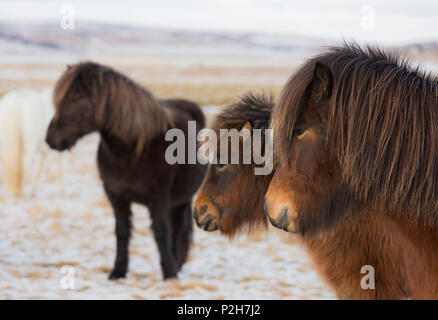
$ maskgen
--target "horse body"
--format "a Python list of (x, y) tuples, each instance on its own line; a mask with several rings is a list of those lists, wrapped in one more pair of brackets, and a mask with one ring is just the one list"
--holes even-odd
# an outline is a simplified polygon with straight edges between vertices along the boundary
[[(20, 89), (8, 93), (2, 98), (0, 108), (0, 118), (2, 154), (5, 182), (6, 186), (14, 196), (20, 196), (22, 193), (22, 187), (23, 179), (32, 181), (31, 186), (30, 194), (33, 195), (47, 154), (50, 149), (44, 141), (45, 134), (50, 120), (54, 113), (53, 105), (51, 101), (51, 90), (47, 89), (41, 92), (33, 89)], [(63, 190), (61, 155), (58, 156), (60, 190)], [(38, 160), (35, 173), (31, 172), (37, 155), (41, 156)]]
[[(175, 205), (185, 204), (197, 190), (203, 177), (203, 172), (195, 165), (182, 164), (177, 166), (168, 164), (165, 159), (165, 151), (171, 142), (165, 142), (164, 134), (158, 136), (151, 140), (146, 152), (138, 158), (131, 146), (124, 143), (110, 134), (103, 131), (101, 135), (101, 139), (98, 150), (98, 164), (102, 179), (110, 185), (123, 191), (116, 191), (127, 195), (134, 201), (148, 205), (153, 198), (151, 194), (161, 192), (163, 188), (167, 190)], [(195, 114), (190, 110), (183, 110), (188, 106), (200, 110), (195, 104), (184, 100), (160, 100), (160, 102), (172, 115), (174, 127), (182, 130), (187, 138), (188, 121), (196, 121), (198, 127), (204, 127), (204, 120), (202, 114)], [(187, 186), (186, 182), (192, 179), (196, 183)], [(173, 188), (162, 187), (169, 185)]]
[[(266, 195), (269, 218), (274, 226), (301, 235), (322, 272), (342, 298), (438, 298), (438, 221), (436, 208), (438, 204), (436, 128), (438, 124), (438, 88), (436, 80), (410, 68), (406, 63), (382, 51), (371, 48), (363, 50), (356, 46), (347, 45), (311, 59), (292, 77), (283, 89), (281, 100), (272, 117), (276, 150), (279, 163)], [(375, 267), (376, 290), (363, 290), (359, 287), (361, 264)], [(353, 275), (350, 282), (344, 279), (345, 273)], [(373, 255), (373, 248), (379, 248), (380, 252)], [(335, 230), (344, 230), (334, 238)]]
[[(187, 258), (191, 239), (192, 228), (191, 211), (191, 199), (201, 184), (205, 171), (198, 165), (169, 165), (164, 158), (165, 151), (170, 142), (164, 143), (164, 135), (157, 136), (151, 141), (148, 150), (138, 158), (132, 148), (102, 131), (98, 152), (98, 167), (105, 191), (114, 209), (116, 217), (116, 230), (118, 242), (118, 248), (115, 268), (109, 278), (117, 278), (125, 276), (128, 261), (127, 244), (130, 225), (129, 217), (131, 216), (130, 203), (135, 202), (148, 206), (153, 221), (152, 226), (160, 254), (164, 278), (174, 277)], [(186, 101), (180, 100), (168, 100), (161, 103), (178, 114), (174, 118), (174, 126), (183, 130), (187, 137), (187, 124), (189, 120), (196, 121), (199, 126), (203, 126), (203, 119), (186, 112), (182, 113), (183, 106), (191, 105), (197, 108), (197, 106)]]
[(202, 112), (196, 104), (183, 100), (167, 100), (157, 101), (149, 93), (124, 76), (107, 67), (92, 63), (82, 63), (69, 68), (58, 82), (55, 92), (56, 113), (49, 127), (46, 139), (51, 147), (62, 150), (73, 146), (79, 138), (93, 131), (99, 131), (101, 136), (97, 155), (99, 172), (104, 185), (104, 189), (114, 211), (116, 222), (117, 251), (114, 267), (109, 277), (114, 280), (126, 276), (128, 265), (128, 248), (131, 231), (131, 203), (136, 202), (148, 206), (152, 220), (152, 228), (159, 252), (162, 271), (165, 279), (175, 277), (188, 256), (192, 233), (191, 202), (193, 195), (201, 184), (206, 169), (205, 165), (169, 165), (165, 159), (165, 151), (170, 142), (165, 141), (165, 131), (171, 128), (178, 128), (184, 131), (187, 140), (188, 120), (196, 121), (198, 130), (204, 126), (205, 122)]

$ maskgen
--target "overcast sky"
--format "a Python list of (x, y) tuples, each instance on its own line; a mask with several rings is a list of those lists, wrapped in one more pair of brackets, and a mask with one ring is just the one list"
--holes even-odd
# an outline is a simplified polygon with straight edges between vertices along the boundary
[(67, 1), (45, 0), (36, 1), (22, 0), (0, 0), (0, 21), (17, 21), (24, 20), (41, 21), (46, 20), (57, 21), (61, 20), (61, 9), (63, 5), (73, 5), (76, 21), (93, 21), (109, 23), (128, 24), (176, 29), (208, 31), (289, 33), (333, 39), (355, 39), (361, 42), (377, 42), (383, 44), (399, 44), (438, 40), (438, 0), (374, 0), (366, 1), (332, 0), (328, 1), (306, 0), (180, 0), (127, 0), (123, 1), (107, 0), (75, 0)]

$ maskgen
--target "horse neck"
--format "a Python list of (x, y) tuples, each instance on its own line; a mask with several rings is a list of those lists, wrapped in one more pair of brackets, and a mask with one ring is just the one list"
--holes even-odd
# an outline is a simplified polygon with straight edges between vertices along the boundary
[[(165, 108), (151, 97), (146, 97), (143, 101), (141, 96), (140, 97), (137, 105), (132, 102), (136, 96), (132, 97), (128, 100), (125, 105), (118, 99), (112, 99), (111, 94), (99, 109), (96, 109), (104, 114), (96, 114), (97, 124), (102, 137), (108, 145), (113, 145), (119, 148), (123, 148), (128, 152), (135, 148), (138, 153), (144, 148), (156, 137), (163, 133), (170, 122), (170, 115)], [(133, 91), (132, 95), (148, 95), (147, 92), (138, 91), (140, 92)], [(123, 113), (119, 108), (131, 108)], [(140, 88), (134, 88), (138, 90), (143, 90)]]
[(100, 145), (106, 153), (110, 153), (114, 157), (119, 158), (132, 159), (136, 159), (135, 154), (135, 149), (136, 147), (134, 142), (130, 144), (125, 142), (121, 139), (109, 132), (103, 129), (99, 130), (101, 140)]

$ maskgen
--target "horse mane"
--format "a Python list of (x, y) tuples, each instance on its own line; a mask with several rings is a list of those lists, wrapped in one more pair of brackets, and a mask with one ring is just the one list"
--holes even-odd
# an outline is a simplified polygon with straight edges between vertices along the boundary
[[(239, 164), (239, 169), (242, 170), (239, 176), (239, 183), (234, 184), (230, 194), (232, 198), (233, 208), (232, 213), (223, 216), (224, 233), (231, 238), (239, 233), (251, 233), (267, 227), (267, 217), (264, 211), (264, 195), (271, 179), (273, 175), (258, 176), (254, 176), (254, 164), (247, 165)], [(225, 109), (214, 118), (211, 128), (217, 132), (221, 129), (235, 129), (240, 130), (247, 122), (251, 123), (252, 129), (268, 129), (270, 122), (272, 111), (275, 104), (272, 96), (262, 93), (257, 94), (250, 92), (240, 98), (239, 102), (231, 105)], [(240, 197), (242, 188), (246, 191), (247, 197)]]
[(240, 98), (239, 102), (231, 105), (214, 117), (211, 128), (216, 131), (220, 129), (241, 129), (246, 122), (250, 122), (253, 129), (268, 129), (272, 111), (274, 107), (274, 101), (272, 96), (265, 93), (260, 93), (258, 94), (250, 92)]
[(286, 156), (292, 142), (293, 128), (298, 124), (303, 113), (313, 75), (314, 64), (320, 61), (329, 67), (333, 75), (334, 81), (327, 122), (326, 143), (330, 158), (338, 161), (344, 182), (354, 193), (354, 198), (372, 203), (377, 207), (400, 213), (410, 213), (412, 222), (422, 221), (435, 226), (438, 220), (438, 78), (424, 72), (418, 67), (412, 67), (409, 61), (383, 49), (371, 47), (362, 48), (354, 43), (331, 48), (327, 51), (309, 60), (289, 79), (282, 92), (279, 103), (273, 113), (271, 125), (274, 129), (275, 153), (281, 156)]
[[(221, 137), (220, 130), (225, 129), (229, 130), (234, 129), (240, 131), (248, 122), (252, 127), (248, 129), (259, 129), (263, 130), (269, 128), (272, 111), (275, 105), (273, 97), (263, 92), (260, 93), (248, 92), (240, 98), (238, 102), (231, 104), (213, 118), (210, 128), (215, 131), (218, 137)], [(208, 140), (209, 141), (203, 143), (209, 144), (213, 142)], [(220, 141), (218, 139), (217, 143), (219, 148)], [(264, 141), (262, 141), (262, 149), (264, 145)]]
[(83, 62), (69, 67), (55, 85), (54, 98), (55, 106), (59, 106), (62, 101), (69, 98), (69, 90), (79, 90), (79, 94), (87, 94), (94, 99), (96, 111), (96, 120), (102, 130), (120, 139), (125, 143), (135, 144), (137, 154), (141, 153), (151, 140), (172, 126), (172, 118), (170, 113), (153, 97), (151, 93), (124, 75), (106, 66), (91, 62)]

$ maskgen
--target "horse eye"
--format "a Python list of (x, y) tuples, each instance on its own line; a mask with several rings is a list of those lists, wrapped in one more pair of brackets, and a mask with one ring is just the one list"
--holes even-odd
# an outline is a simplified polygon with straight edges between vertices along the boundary
[(296, 135), (299, 136), (301, 136), (304, 132), (304, 130), (302, 129), (296, 129), (294, 130)]
[(216, 166), (218, 169), (222, 169), (226, 167), (226, 164), (217, 163)]

